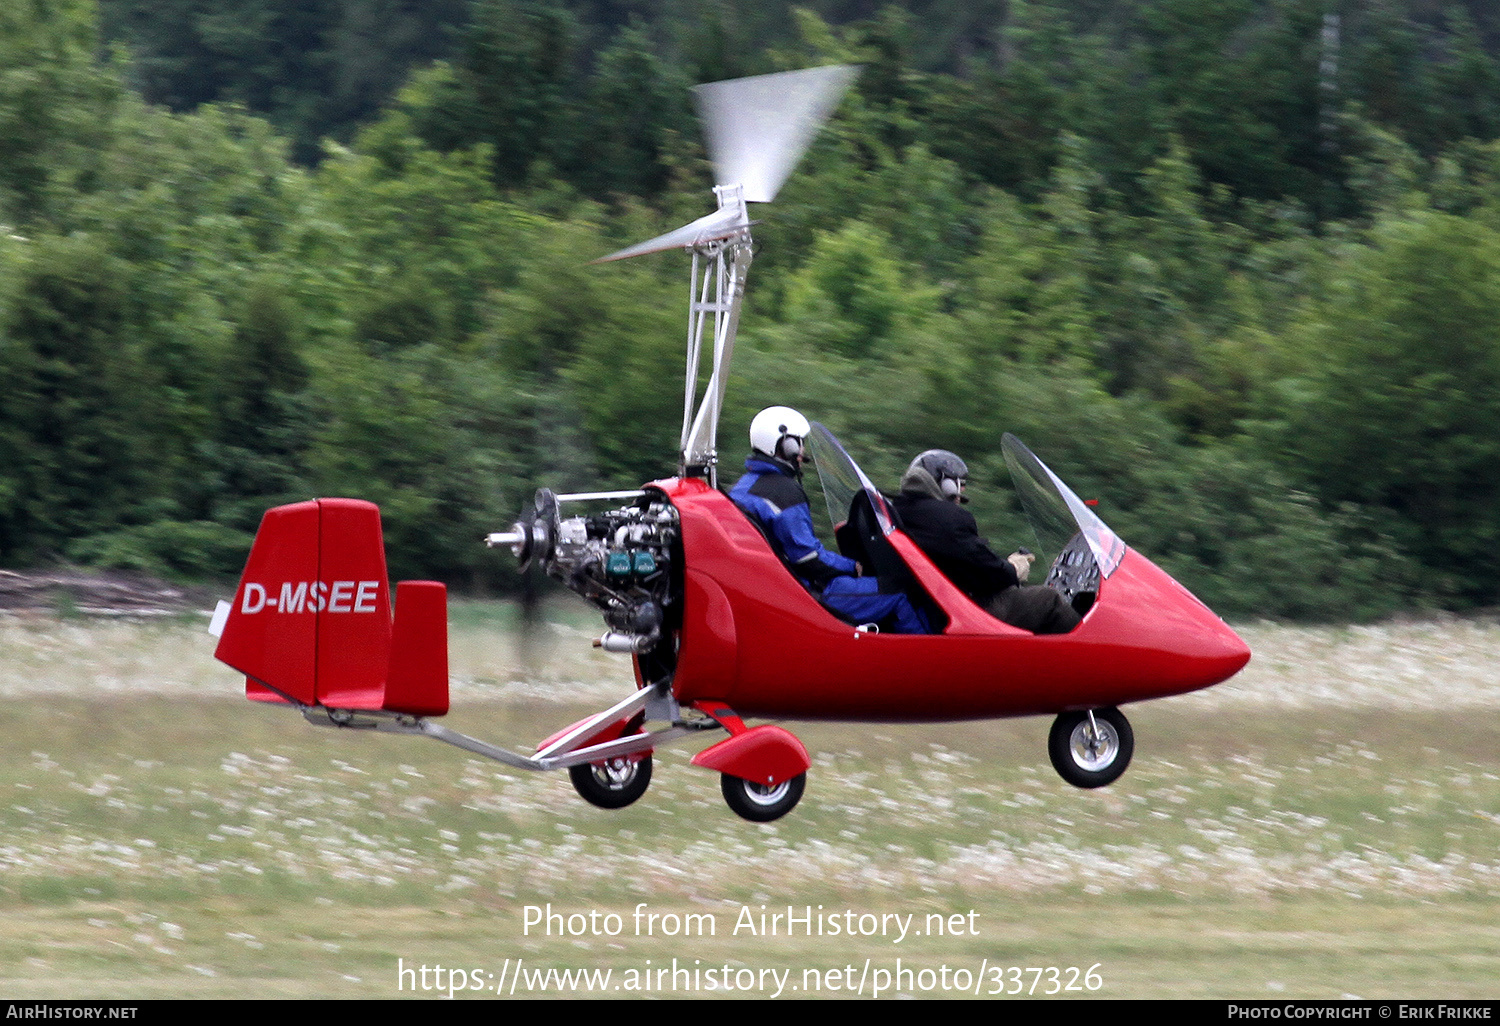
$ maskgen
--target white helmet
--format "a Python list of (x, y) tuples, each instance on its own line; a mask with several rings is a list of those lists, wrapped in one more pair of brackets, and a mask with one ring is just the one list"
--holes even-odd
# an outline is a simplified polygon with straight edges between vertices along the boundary
[(750, 427), (750, 443), (755, 451), (773, 458), (795, 463), (803, 454), (804, 441), (810, 430), (811, 425), (805, 417), (796, 410), (783, 406), (773, 406), (763, 410), (755, 416)]

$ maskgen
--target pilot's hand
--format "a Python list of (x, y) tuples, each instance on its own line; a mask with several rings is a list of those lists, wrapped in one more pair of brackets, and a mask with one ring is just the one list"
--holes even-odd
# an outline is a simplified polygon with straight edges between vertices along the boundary
[(1008, 556), (1007, 559), (1015, 569), (1018, 581), (1023, 583), (1028, 580), (1031, 564), (1035, 557), (1030, 552), (1018, 551)]

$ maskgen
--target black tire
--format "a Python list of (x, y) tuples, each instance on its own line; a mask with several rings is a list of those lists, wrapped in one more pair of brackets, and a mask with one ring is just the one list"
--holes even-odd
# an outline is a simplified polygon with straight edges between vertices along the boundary
[(617, 809), (630, 805), (641, 797), (648, 788), (652, 774), (652, 760), (649, 754), (632, 763), (627, 758), (598, 763), (577, 765), (569, 768), (569, 774), (575, 789), (586, 801), (600, 808)]
[(1081, 788), (1096, 788), (1112, 783), (1126, 770), (1132, 757), (1134, 744), (1133, 731), (1126, 717), (1114, 707), (1095, 709), (1093, 714), (1100, 736), (1096, 739), (1090, 737), (1088, 712), (1064, 712), (1057, 717), (1051, 729), (1048, 748), (1053, 766), (1065, 781)]
[(725, 773), (721, 775), (721, 788), (724, 798), (730, 809), (743, 818), (755, 822), (769, 822), (784, 816), (796, 806), (804, 793), (806, 777), (805, 773), (777, 784), (769, 786)]

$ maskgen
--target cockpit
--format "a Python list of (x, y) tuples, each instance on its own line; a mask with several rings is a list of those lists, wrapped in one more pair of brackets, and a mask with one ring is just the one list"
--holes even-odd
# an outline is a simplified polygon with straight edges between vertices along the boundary
[[(1097, 599), (1101, 584), (1118, 566), (1127, 548), (1114, 532), (1059, 478), (1013, 435), (1005, 434), (1001, 447), (1020, 505), (1034, 537), (1037, 561), (1048, 568), (1043, 584), (1059, 593), (1080, 616), (1085, 615)], [(926, 609), (935, 633), (941, 633), (950, 621), (950, 612), (921, 583), (909, 561), (890, 540), (900, 527), (894, 508), (825, 425), (815, 423), (807, 440), (840, 550), (904, 591)]]

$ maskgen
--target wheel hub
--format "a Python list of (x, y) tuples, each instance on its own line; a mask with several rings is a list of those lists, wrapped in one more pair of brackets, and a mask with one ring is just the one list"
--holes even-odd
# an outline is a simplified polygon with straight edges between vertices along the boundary
[(627, 759), (619, 758), (600, 764), (596, 764), (593, 768), (596, 779), (605, 786), (614, 789), (622, 788), (629, 784), (635, 775), (636, 769), (636, 764)]
[(790, 786), (788, 781), (768, 785), (746, 780), (745, 787), (745, 792), (748, 799), (758, 805), (771, 806), (782, 800), (785, 796)]
[(1070, 737), (1070, 750), (1075, 763), (1084, 770), (1095, 772), (1105, 768), (1114, 762), (1119, 750), (1118, 739), (1113, 728), (1107, 721), (1096, 720), (1092, 730), (1088, 722), (1084, 722), (1075, 727)]

